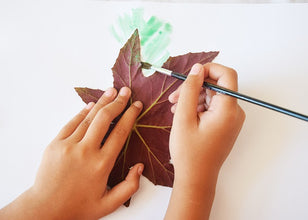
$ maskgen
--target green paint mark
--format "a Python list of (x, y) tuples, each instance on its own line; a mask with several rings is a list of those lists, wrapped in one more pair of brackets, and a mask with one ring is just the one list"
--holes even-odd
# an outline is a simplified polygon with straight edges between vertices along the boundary
[[(138, 28), (141, 42), (141, 54), (142, 60), (150, 63), (157, 66), (161, 66), (167, 60), (169, 56), (169, 52), (167, 51), (167, 47), (170, 42), (170, 35), (172, 31), (172, 26), (168, 23), (165, 22), (154, 16), (150, 17), (147, 21), (144, 18), (144, 10), (140, 8), (136, 9), (132, 9), (131, 14), (125, 14), (119, 17), (116, 24), (111, 27), (111, 31), (113, 35), (119, 43), (124, 44), (134, 31)], [(144, 75), (149, 75), (154, 72), (149, 70), (144, 70)]]

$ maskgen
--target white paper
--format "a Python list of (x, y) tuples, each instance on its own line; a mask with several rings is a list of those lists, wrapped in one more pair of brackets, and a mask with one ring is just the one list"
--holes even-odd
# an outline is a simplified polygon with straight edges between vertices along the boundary
[[(217, 50), (221, 51), (215, 61), (237, 70), (239, 77), (239, 90), (243, 93), (308, 115), (307, 93), (308, 69), (307, 55), (308, 47), (308, 4), (234, 5), (188, 4), (172, 3), (166, 4), (156, 3), (85, 1), (0, 1), (0, 98), (1, 102), (0, 115), (0, 207), (4, 206), (32, 185), (44, 150), (63, 125), (84, 106), (72, 87), (77, 86), (105, 89), (112, 86), (111, 68), (121, 47), (109, 32), (109, 28), (118, 16), (137, 7), (144, 7), (146, 16), (154, 15), (171, 23), (173, 27), (172, 41), (169, 50), (172, 56), (191, 52)], [(247, 116), (243, 129), (231, 153), (220, 172), (211, 218), (216, 220), (307, 219), (308, 175), (306, 171), (308, 164), (308, 123), (257, 106), (239, 101)], [(146, 178), (142, 178), (140, 189), (133, 197), (129, 208), (121, 207), (113, 214), (105, 218), (109, 220), (122, 219), (163, 219), (171, 192), (170, 188), (153, 186)]]

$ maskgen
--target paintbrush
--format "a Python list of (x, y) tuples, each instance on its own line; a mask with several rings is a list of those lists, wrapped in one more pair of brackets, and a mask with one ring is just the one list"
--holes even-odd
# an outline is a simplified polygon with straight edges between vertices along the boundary
[[(203, 82), (203, 87), (220, 93), (223, 94), (227, 95), (258, 105), (278, 112), (297, 118), (306, 121), (308, 121), (308, 116), (301, 114), (285, 108), (266, 102), (246, 95), (242, 94), (214, 84), (207, 82)], [(151, 69), (163, 74), (179, 79), (184, 81), (187, 77), (186, 75), (174, 72), (170, 70), (161, 67), (157, 67), (152, 65), (149, 63), (145, 62), (141, 62), (142, 68), (147, 69)]]

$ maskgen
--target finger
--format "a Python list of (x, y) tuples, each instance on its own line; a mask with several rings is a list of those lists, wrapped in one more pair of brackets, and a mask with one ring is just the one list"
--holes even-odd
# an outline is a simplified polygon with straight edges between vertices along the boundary
[(207, 110), (207, 106), (204, 104), (206, 103), (202, 104), (201, 104), (197, 106), (197, 112), (203, 112)]
[[(210, 100), (210, 98), (206, 93), (204, 89), (202, 89), (199, 96), (198, 101), (197, 112), (203, 112), (207, 109), (209, 105), (208, 104)], [(177, 104), (177, 99), (175, 103), (175, 104), (172, 105), (170, 111), (174, 114), (176, 110)], [(172, 98), (171, 98), (172, 100), (174, 99)], [(170, 99), (169, 100), (170, 102)]]
[[(205, 74), (211, 79), (216, 81), (218, 85), (231, 90), (236, 91), (238, 90), (237, 75), (236, 71), (230, 68), (226, 67), (225, 66), (213, 63), (208, 63), (204, 65)], [(215, 96), (215, 98), (213, 97), (216, 101), (217, 98), (218, 101), (214, 102), (220, 105), (222, 105), (226, 108), (233, 107), (237, 104), (237, 99), (234, 98), (227, 95), (224, 95), (217, 93), (220, 96)]]
[[(199, 112), (203, 112), (207, 110), (209, 106), (205, 103), (201, 104), (198, 104), (197, 109), (198, 114)], [(177, 105), (175, 103), (171, 108), (171, 112), (174, 114), (176, 110)]]
[(206, 89), (206, 97), (205, 98), (207, 107), (208, 106), (210, 106), (211, 102), (213, 96), (216, 95), (216, 92), (209, 89)]
[(136, 101), (128, 108), (114, 128), (109, 136), (101, 150), (104, 157), (105, 158), (109, 161), (109, 164), (112, 164), (111, 169), (126, 141), (128, 136), (131, 132), (133, 126), (134, 126), (136, 119), (140, 113), (142, 109), (142, 104), (140, 101)]
[[(176, 89), (176, 90), (169, 95), (168, 99), (170, 103), (174, 104), (178, 102), (178, 99), (181, 92), (182, 84)], [(201, 91), (200, 93), (204, 90), (201, 86), (200, 91)]]
[(102, 201), (102, 209), (105, 212), (111, 213), (123, 204), (139, 189), (139, 185), (140, 177), (142, 173), (144, 168), (143, 164), (137, 164), (132, 168), (131, 168), (129, 172), (124, 181), (123, 181), (114, 187), (109, 191), (107, 193), (103, 198)]
[(219, 64), (213, 63), (208, 63), (204, 65), (205, 77), (209, 77), (211, 79), (216, 81), (218, 85), (234, 91), (238, 91), (237, 75), (236, 71), (233, 69)]
[(124, 87), (120, 90), (119, 94), (115, 100), (107, 105), (101, 109), (100, 109), (83, 138), (82, 142), (88, 143), (84, 146), (94, 147), (99, 149), (101, 145), (101, 143), (105, 135), (109, 128), (110, 124), (117, 116), (121, 114), (127, 105), (131, 92), (129, 88), (128, 87)]
[(198, 100), (200, 92), (200, 88), (201, 88), (204, 81), (204, 75), (203, 66), (200, 64), (195, 64), (192, 68), (186, 80), (185, 80), (181, 89), (181, 93), (177, 104), (174, 121), (176, 123), (181, 123), (181, 126), (185, 125), (189, 125), (196, 124), (198, 120), (197, 115), (197, 111), (196, 111), (198, 103)]
[(206, 102), (206, 93), (204, 89), (202, 89), (199, 95), (198, 100), (198, 105), (203, 104)]
[(175, 91), (170, 94), (168, 98), (169, 102), (173, 104), (177, 102), (178, 102), (178, 97), (179, 99), (180, 92), (182, 85), (180, 85)]
[(172, 110), (170, 111), (174, 114), (176, 110), (177, 104), (177, 103), (173, 105), (172, 105), (170, 110)]
[(109, 88), (111, 89), (107, 89), (106, 91), (100, 98), (89, 113), (80, 124), (73, 134), (72, 133), (72, 138), (74, 138), (74, 140), (79, 141), (83, 138), (87, 130), (94, 118), (98, 111), (105, 106), (114, 100), (115, 97), (117, 92), (116, 91), (114, 88)]
[(57, 136), (58, 139), (64, 139), (68, 137), (74, 132), (77, 127), (84, 119), (90, 111), (94, 105), (96, 103), (91, 102), (87, 104), (87, 106), (83, 109), (72, 119), (63, 127)]

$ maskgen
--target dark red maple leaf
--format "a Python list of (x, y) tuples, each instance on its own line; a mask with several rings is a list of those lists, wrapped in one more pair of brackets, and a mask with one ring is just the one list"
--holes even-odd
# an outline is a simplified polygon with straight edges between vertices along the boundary
[[(182, 81), (161, 74), (157, 72), (146, 78), (142, 73), (140, 51), (140, 41), (137, 29), (121, 50), (115, 64), (112, 69), (114, 81), (114, 87), (118, 90), (124, 86), (130, 87), (132, 91), (132, 95), (128, 104), (130, 104), (137, 100), (143, 101), (143, 110), (137, 119), (135, 124), (122, 150), (119, 155), (109, 178), (108, 184), (111, 188), (125, 179), (130, 167), (140, 162), (146, 166), (142, 174), (155, 184), (172, 187), (174, 176), (174, 171), (173, 166), (170, 162), (169, 143), (169, 138), (173, 117), (173, 115), (170, 110), (171, 106), (168, 100), (168, 96), (182, 83)], [(162, 67), (187, 75), (194, 63), (199, 63), (204, 64), (213, 60), (218, 54), (218, 52), (202, 52), (198, 53), (190, 53), (174, 57), (170, 57)], [(85, 88), (74, 88), (85, 103), (96, 102), (104, 91)], [(110, 130), (113, 128), (118, 119), (116, 119), (111, 126)]]

